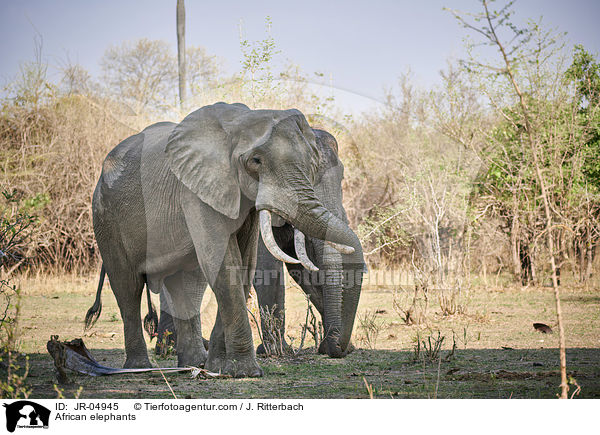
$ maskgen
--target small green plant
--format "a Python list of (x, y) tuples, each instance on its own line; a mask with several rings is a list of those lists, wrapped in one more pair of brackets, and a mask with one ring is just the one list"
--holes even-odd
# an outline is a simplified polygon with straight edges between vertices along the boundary
[(240, 25), (240, 47), (242, 52), (243, 58), (242, 62), (243, 76), (249, 75), (250, 92), (254, 105), (257, 101), (257, 97), (263, 96), (273, 91), (273, 77), (271, 69), (271, 61), (279, 52), (276, 48), (275, 41), (271, 34), (272, 20), (268, 15), (265, 20), (265, 24), (267, 36), (261, 41), (255, 41), (251, 42), (243, 38), (241, 24)]
[[(468, 325), (463, 327), (463, 329), (462, 338), (458, 338), (456, 334), (453, 329), (453, 339), (456, 344), (457, 339), (459, 339), (462, 343), (465, 350), (469, 341), (468, 332)], [(479, 334), (477, 340), (480, 340), (481, 333), (479, 331)]]
[(156, 349), (156, 353), (157, 357), (162, 358), (167, 358), (176, 353), (176, 349), (175, 348), (176, 344), (173, 338), (173, 334), (171, 330), (166, 330), (163, 334), (162, 340), (159, 342), (157, 342)]

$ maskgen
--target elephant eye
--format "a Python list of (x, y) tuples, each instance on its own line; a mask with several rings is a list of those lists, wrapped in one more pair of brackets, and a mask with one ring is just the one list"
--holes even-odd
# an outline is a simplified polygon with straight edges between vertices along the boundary
[(255, 155), (247, 159), (245, 165), (246, 169), (250, 175), (252, 177), (258, 180), (258, 174), (260, 170), (261, 164), (261, 158)]

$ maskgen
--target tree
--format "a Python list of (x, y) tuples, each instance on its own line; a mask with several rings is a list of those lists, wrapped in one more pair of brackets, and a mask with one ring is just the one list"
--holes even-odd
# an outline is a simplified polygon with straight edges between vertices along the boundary
[(146, 110), (168, 105), (172, 94), (172, 89), (176, 76), (174, 59), (168, 44), (163, 41), (143, 39), (133, 42), (126, 42), (118, 46), (109, 47), (101, 60), (101, 65), (104, 75), (104, 80), (107, 84), (110, 93), (123, 99), (138, 114)]
[[(117, 47), (110, 47), (105, 53), (101, 61), (105, 82), (108, 86), (107, 90), (111, 97), (122, 101), (127, 104), (138, 114), (148, 111), (153, 112), (163, 112), (171, 110), (181, 102), (181, 93), (177, 94), (179, 77), (177, 73), (178, 65), (169, 45), (165, 41), (142, 39), (137, 41), (124, 43)], [(186, 49), (185, 75), (184, 80), (193, 97), (202, 89), (215, 88), (221, 69), (219, 59), (215, 56), (209, 55), (203, 47), (193, 46)]]
[(84, 94), (90, 92), (91, 77), (87, 70), (78, 64), (70, 64), (62, 68), (62, 74), (61, 85), (63, 86), (65, 94)]
[(178, 57), (179, 97), (180, 105), (183, 106), (186, 96), (186, 61), (185, 38), (185, 13), (184, 0), (177, 0), (177, 8), (176, 19), (177, 35)]
[[(574, 50), (573, 61), (565, 75), (567, 80), (571, 83), (575, 90), (575, 104), (578, 110), (577, 118), (582, 130), (588, 133), (587, 137), (584, 141), (582, 156), (582, 173), (576, 185), (583, 199), (579, 204), (576, 222), (580, 225), (574, 227), (576, 247), (578, 257), (580, 282), (587, 282), (591, 275), (594, 256), (594, 246), (598, 246), (598, 241), (600, 237), (600, 202), (598, 198), (600, 191), (600, 65), (593, 56), (580, 45), (576, 45)], [(596, 197), (591, 201), (587, 200)]]
[(192, 95), (199, 93), (203, 90), (216, 87), (222, 67), (220, 59), (217, 56), (208, 54), (205, 48), (198, 46), (191, 46), (186, 51), (186, 83)]
[(561, 381), (561, 398), (567, 398), (568, 388), (564, 331), (559, 288), (560, 265), (557, 261), (564, 250), (564, 229), (579, 223), (573, 221), (582, 200), (596, 201), (584, 187), (588, 184), (582, 177), (582, 166), (591, 129), (578, 115), (579, 104), (566, 84), (561, 55), (562, 48), (553, 32), (545, 32), (536, 24), (521, 29), (511, 21), (513, 0), (497, 10), (490, 10), (491, 1), (481, 0), (483, 12), (476, 14), (466, 14), (452, 11), (463, 27), (477, 33), (483, 42), (479, 45), (493, 48), (499, 56), (499, 62), (482, 62), (483, 52), (475, 55), (472, 50), (470, 59), (462, 62), (464, 67), (480, 85), (502, 122), (488, 134), (490, 150), (482, 155), (488, 165), (487, 186), (495, 201), (510, 210), (511, 219), (519, 225), (523, 221), (522, 214), (527, 211), (529, 218), (527, 230), (533, 243), (544, 239), (544, 254), (549, 264), (558, 322)]

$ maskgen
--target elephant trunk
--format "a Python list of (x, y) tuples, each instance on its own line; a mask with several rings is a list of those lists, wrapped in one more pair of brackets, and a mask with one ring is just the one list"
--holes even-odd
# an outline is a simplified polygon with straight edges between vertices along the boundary
[(341, 335), (343, 327), (342, 314), (343, 292), (343, 268), (340, 254), (334, 251), (332, 247), (326, 244), (322, 244), (325, 273), (323, 287), (323, 321), (325, 350), (329, 356), (337, 358), (343, 357), (346, 353), (346, 346), (343, 347), (341, 341)]
[(360, 245), (354, 247), (358, 252), (358, 256), (350, 255), (342, 255), (327, 243), (322, 245), (323, 263), (322, 267), (325, 272), (323, 287), (323, 321), (325, 336), (325, 350), (330, 357), (342, 357), (347, 354), (362, 286), (362, 275), (364, 267)]

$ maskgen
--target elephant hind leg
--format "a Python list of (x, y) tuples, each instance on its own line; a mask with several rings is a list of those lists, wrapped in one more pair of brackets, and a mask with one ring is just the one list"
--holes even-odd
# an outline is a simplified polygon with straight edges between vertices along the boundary
[(151, 367), (143, 334), (141, 315), (141, 298), (145, 282), (144, 276), (135, 274), (128, 270), (110, 269), (107, 268), (111, 286), (119, 307), (123, 321), (125, 346), (126, 354), (125, 368), (140, 368)]

